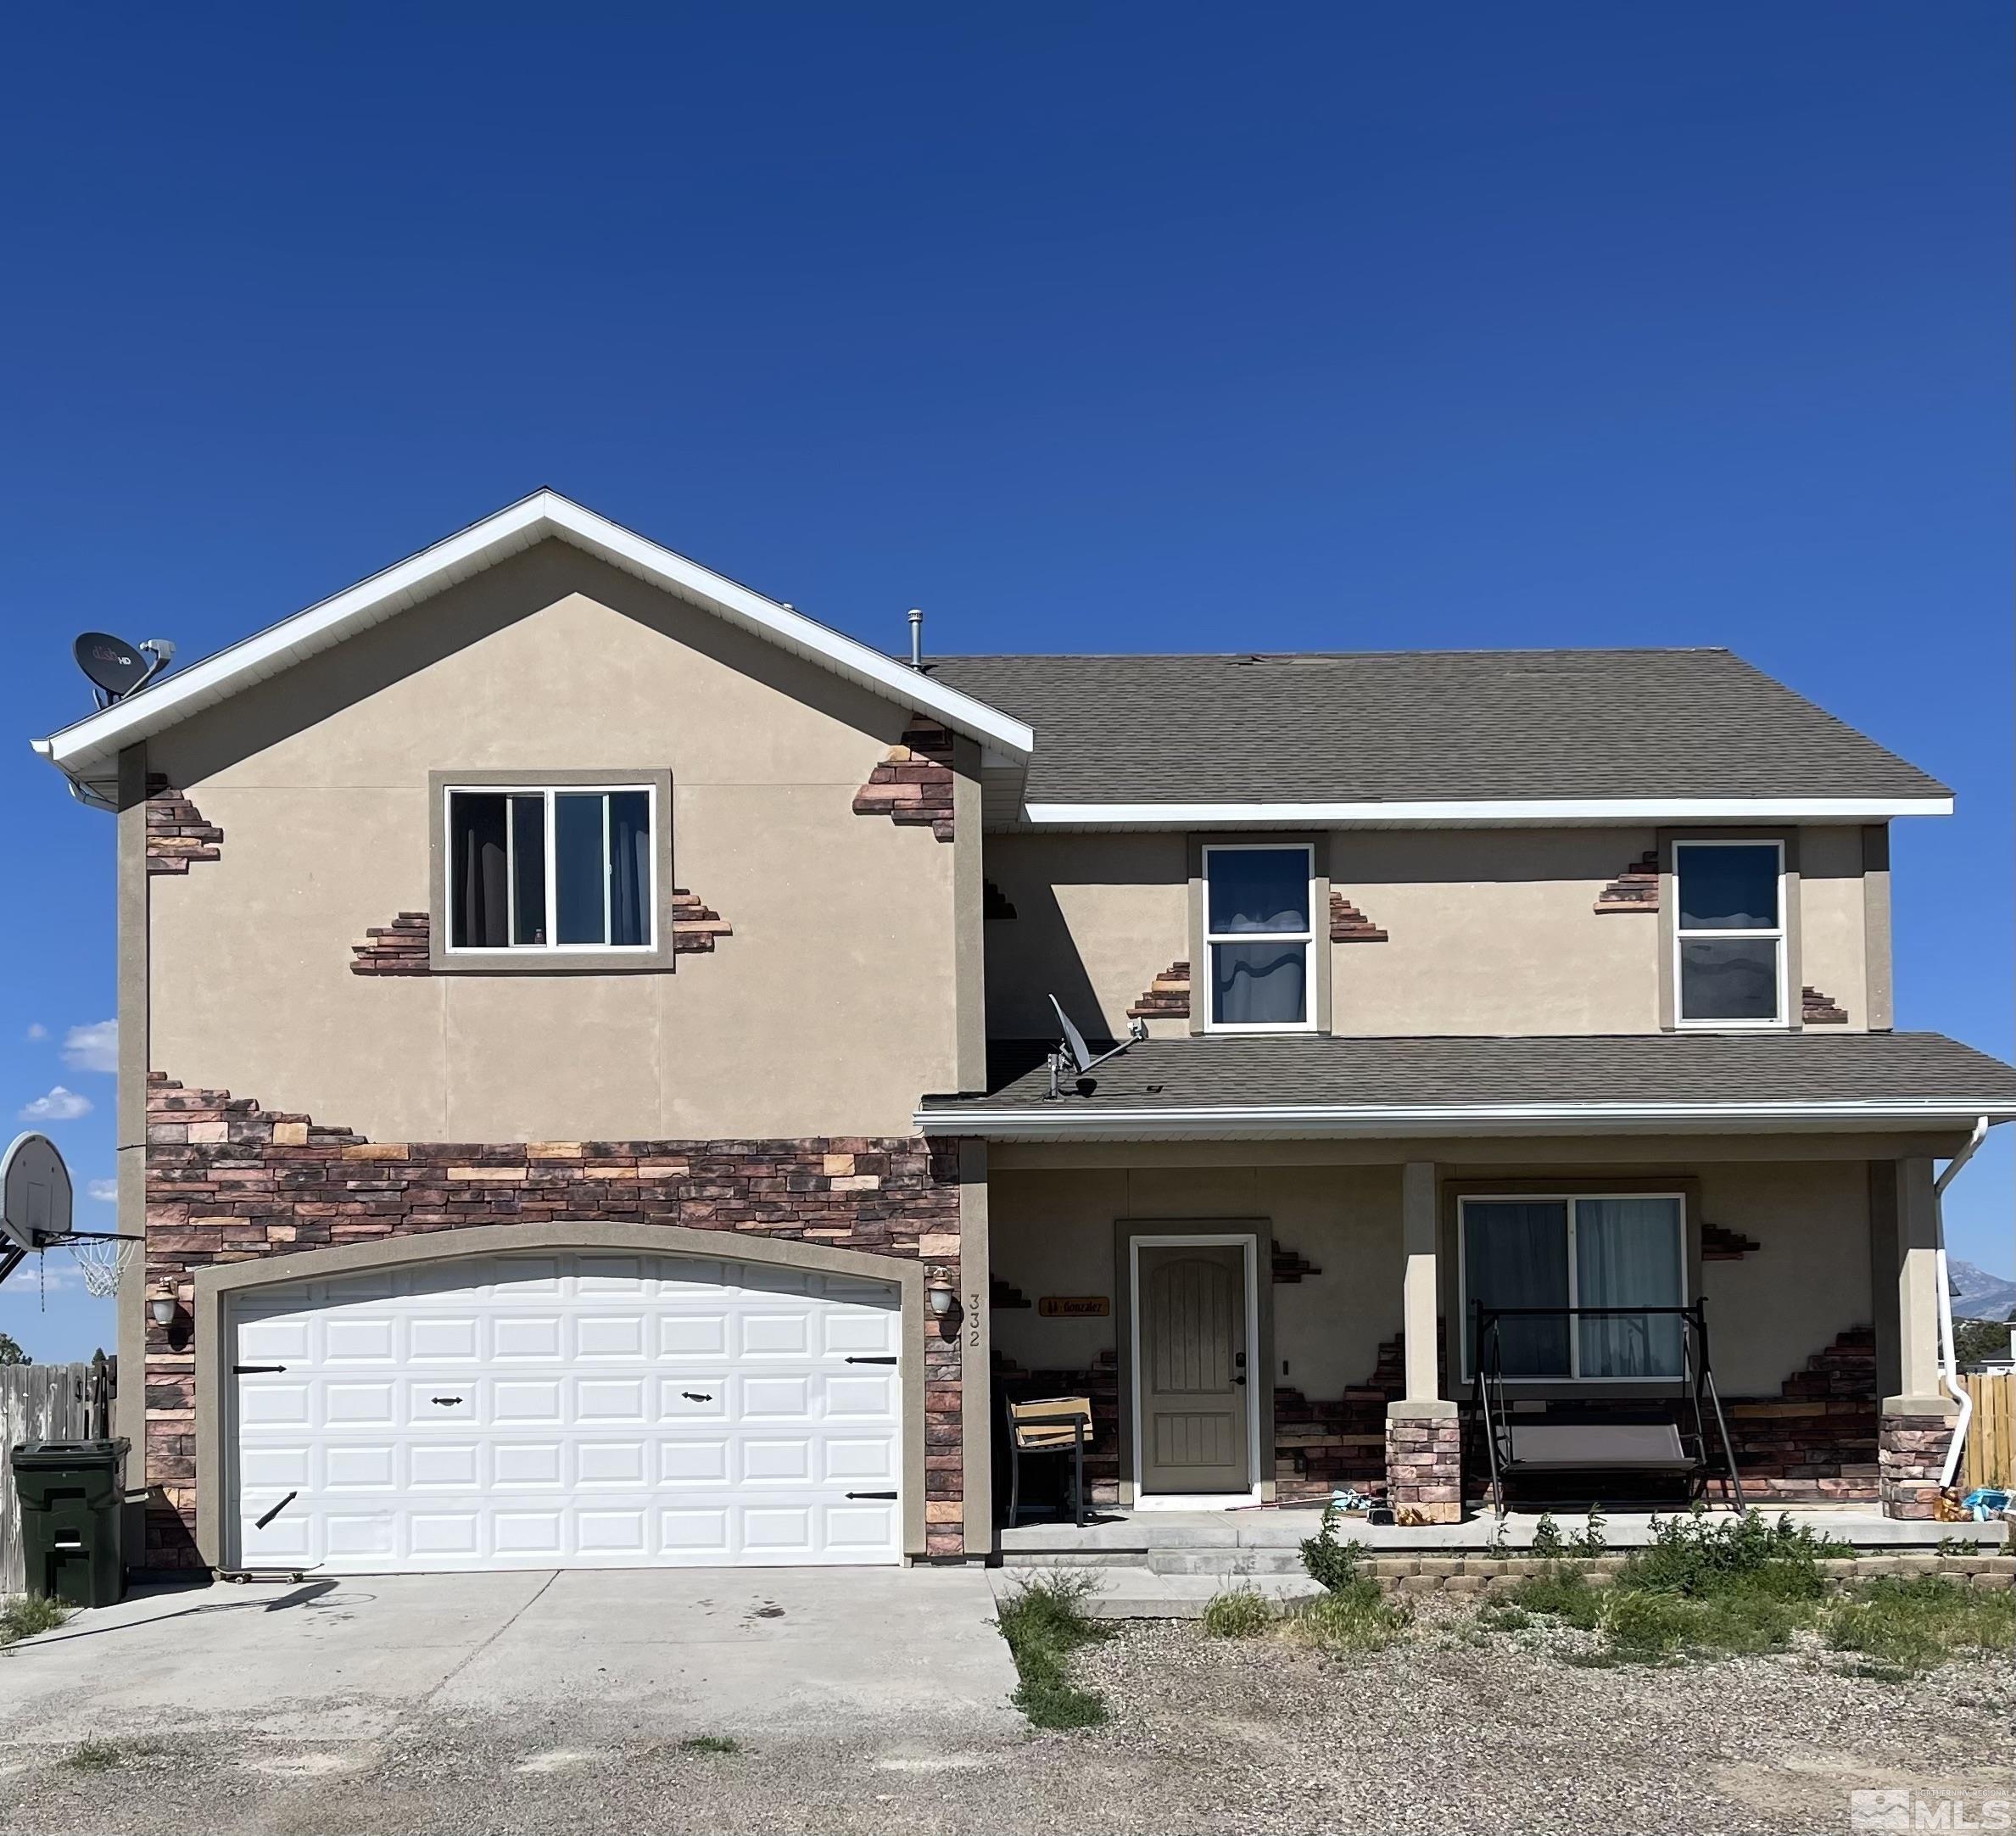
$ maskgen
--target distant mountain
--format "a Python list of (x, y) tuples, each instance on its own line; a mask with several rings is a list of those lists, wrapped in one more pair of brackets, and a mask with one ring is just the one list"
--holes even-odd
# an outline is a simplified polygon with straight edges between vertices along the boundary
[(2016, 1282), (1997, 1277), (1966, 1261), (1948, 1260), (1949, 1284), (1955, 1317), (1999, 1321), (2011, 1319), (2016, 1313)]

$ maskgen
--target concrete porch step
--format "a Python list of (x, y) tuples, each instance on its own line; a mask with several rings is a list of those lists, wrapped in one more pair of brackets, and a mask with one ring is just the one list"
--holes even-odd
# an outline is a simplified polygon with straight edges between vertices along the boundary
[(1157, 1547), (1124, 1550), (1011, 1550), (1003, 1553), (1005, 1560), (1017, 1567), (1035, 1570), (1140, 1571), (1166, 1577), (1221, 1576), (1258, 1578), (1301, 1576), (1304, 1571), (1296, 1548)]
[[(1247, 1577), (1205, 1574), (1164, 1574), (1144, 1566), (1115, 1565), (1098, 1570), (1098, 1588), (1081, 1604), (1088, 1618), (1108, 1619), (1198, 1619), (1213, 1596), (1245, 1582), (1269, 1598), (1283, 1603), (1309, 1598), (1323, 1591), (1304, 1575)], [(1053, 1568), (1017, 1565), (991, 1571), (997, 1602), (1010, 1597), (1020, 1587), (1056, 1572)]]

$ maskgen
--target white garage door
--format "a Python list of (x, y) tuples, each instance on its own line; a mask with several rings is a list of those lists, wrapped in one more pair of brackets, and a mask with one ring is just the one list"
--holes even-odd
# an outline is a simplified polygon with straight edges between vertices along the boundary
[(333, 1572), (686, 1565), (889, 1564), (902, 1556), (899, 1290), (892, 1285), (812, 1272), (683, 1257), (572, 1253), (472, 1258), (254, 1292), (233, 1303), (233, 1566)]

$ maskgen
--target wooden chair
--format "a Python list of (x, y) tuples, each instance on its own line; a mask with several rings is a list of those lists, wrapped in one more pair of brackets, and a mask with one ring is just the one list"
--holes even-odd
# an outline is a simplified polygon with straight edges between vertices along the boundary
[(1073, 1521), (1081, 1527), (1085, 1524), (1084, 1452), (1093, 1438), (1090, 1398), (1068, 1397), (1016, 1403), (1004, 1398), (1011, 1459), (1011, 1482), (1008, 1524), (1012, 1527), (1019, 1521), (1021, 1464), (1024, 1454), (1069, 1453), (1072, 1456)]

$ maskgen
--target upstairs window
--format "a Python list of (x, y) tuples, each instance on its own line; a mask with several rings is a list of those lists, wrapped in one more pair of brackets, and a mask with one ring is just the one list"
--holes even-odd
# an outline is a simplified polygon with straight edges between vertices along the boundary
[(656, 947), (655, 786), (620, 784), (604, 787), (448, 788), (445, 794), (450, 950), (539, 951), (652, 950)]
[(1209, 1028), (1215, 1030), (1311, 1030), (1314, 968), (1314, 850), (1306, 845), (1213, 845), (1203, 849)]
[(1779, 841), (1677, 841), (1673, 851), (1678, 920), (1675, 927), (1677, 1016), (1679, 1024), (1723, 1028), (1781, 1026), (1786, 1018), (1785, 940), (1783, 901), (1784, 847)]

